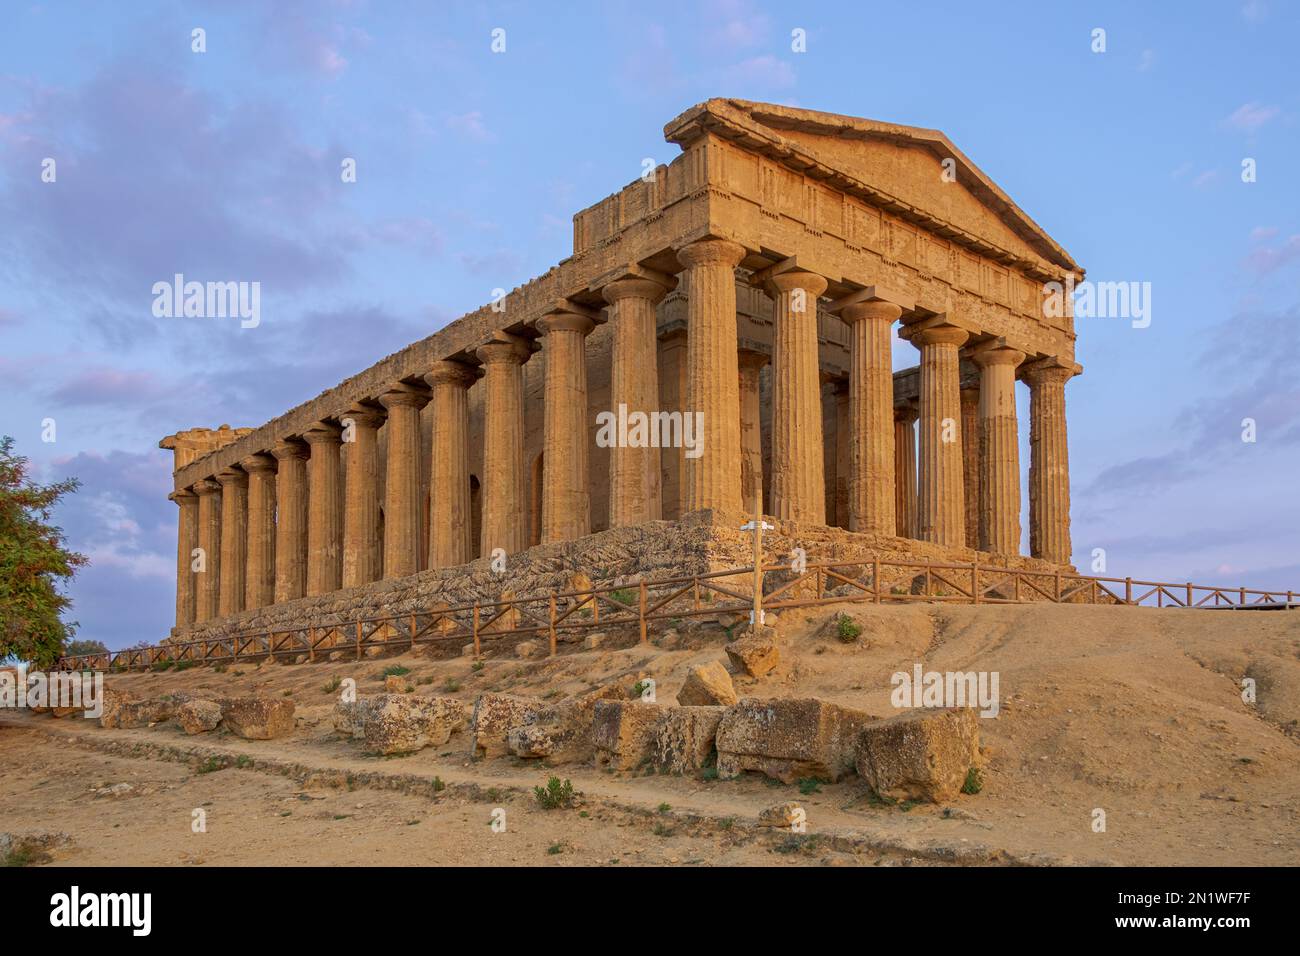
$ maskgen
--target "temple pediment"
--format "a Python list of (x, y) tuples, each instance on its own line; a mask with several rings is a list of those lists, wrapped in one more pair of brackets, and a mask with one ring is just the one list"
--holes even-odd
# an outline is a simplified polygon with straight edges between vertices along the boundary
[(1073, 272), (1083, 272), (1075, 260), (940, 131), (790, 107), (732, 99), (713, 99), (693, 107), (665, 126), (666, 139), (685, 148), (703, 136), (713, 135), (775, 160), (797, 172), (838, 185), (891, 212), (897, 213), (940, 235), (976, 246), (986, 244), (1001, 254), (994, 257), (1042, 260)]

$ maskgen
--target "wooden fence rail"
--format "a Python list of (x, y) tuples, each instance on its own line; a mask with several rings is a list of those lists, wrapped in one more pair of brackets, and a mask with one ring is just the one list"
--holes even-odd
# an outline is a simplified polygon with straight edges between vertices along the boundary
[[(279, 629), (253, 631), (202, 640), (177, 641), (101, 654), (61, 657), (54, 669), (115, 671), (300, 656), (310, 660), (345, 652), (360, 660), (370, 648), (412, 649), (425, 644), (455, 648), (472, 644), (475, 657), (482, 654), (484, 644), (546, 638), (549, 654), (556, 654), (563, 637), (576, 642), (586, 633), (622, 626), (638, 626), (640, 642), (646, 643), (654, 625), (725, 613), (748, 621), (755, 605), (755, 567), (744, 568), (531, 597), (429, 609), (397, 615)], [(845, 602), (896, 603), (913, 601), (976, 604), (1065, 603), (1195, 609), (1289, 608), (1297, 605), (1297, 592), (1145, 581), (955, 563), (875, 560), (852, 562), (822, 562), (798, 570), (792, 565), (763, 565), (759, 606), (763, 611)]]

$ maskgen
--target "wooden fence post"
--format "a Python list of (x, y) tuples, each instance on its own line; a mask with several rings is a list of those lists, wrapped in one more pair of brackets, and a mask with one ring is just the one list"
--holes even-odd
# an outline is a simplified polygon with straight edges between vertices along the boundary
[(647, 615), (647, 587), (646, 582), (643, 577), (640, 582), (639, 595), (639, 614), (640, 636), (640, 643), (644, 645), (648, 640)]
[(882, 590), (880, 576), (880, 563), (879, 559), (874, 559), (872, 566), (872, 574), (873, 584), (874, 602), (878, 605), (882, 603)]
[(361, 647), (361, 621), (358, 619), (355, 623), (354, 633), (356, 658), (359, 662), (362, 656)]
[(472, 620), (472, 635), (475, 659), (479, 657), (481, 651), (479, 630), (480, 622), (480, 608), (476, 603), (473, 607)]
[(554, 595), (551, 595), (549, 601), (549, 620), (548, 624), (549, 634), (549, 653), (553, 657), (557, 652), (556, 611), (556, 600)]

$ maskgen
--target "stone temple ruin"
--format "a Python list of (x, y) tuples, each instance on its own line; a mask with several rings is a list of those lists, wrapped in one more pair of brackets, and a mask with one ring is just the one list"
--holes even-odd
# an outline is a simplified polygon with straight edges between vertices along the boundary
[[(594, 577), (730, 567), (745, 554), (735, 531), (761, 492), (763, 513), (776, 520), (775, 545), (801, 541), (811, 557), (906, 556), (1070, 572), (1069, 484), (1064, 385), (1078, 372), (1069, 300), (1049, 305), (1051, 284), (1083, 279), (1083, 269), (940, 132), (754, 102), (716, 99), (694, 106), (665, 126), (666, 140), (682, 148), (677, 159), (574, 216), (573, 254), (544, 274), (257, 428), (189, 429), (162, 439), (175, 455), (173, 499), (179, 507), (175, 638), (186, 640), (257, 627), (293, 625), (451, 597), (496, 596), (505, 586), (488, 561), (505, 555), (512, 589), (543, 583), (545, 573), (587, 568)], [(1015, 387), (1019, 378), (1030, 388), (1029, 555), (1020, 555), (1021, 484)], [(919, 366), (894, 372), (890, 345), (894, 326), (919, 352)], [(654, 438), (636, 424), (638, 414), (655, 418)]]

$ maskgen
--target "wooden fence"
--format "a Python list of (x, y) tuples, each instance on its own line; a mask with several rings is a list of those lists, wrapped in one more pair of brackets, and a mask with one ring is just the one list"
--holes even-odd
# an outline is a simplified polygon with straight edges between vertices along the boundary
[[(454, 607), (437, 607), (402, 615), (365, 618), (331, 624), (246, 632), (219, 638), (171, 642), (101, 654), (60, 658), (56, 670), (127, 670), (286, 657), (313, 661), (339, 652), (361, 659), (371, 647), (393, 652), (438, 644), (451, 650), (472, 644), (476, 658), (486, 645), (501, 646), (532, 639), (545, 641), (552, 656), (561, 642), (578, 642), (585, 634), (612, 628), (637, 627), (642, 644), (656, 627), (671, 626), (688, 618), (720, 614), (748, 621), (754, 604), (754, 566), (705, 574)], [(763, 565), (762, 611), (844, 602), (895, 603), (912, 601), (975, 604), (1065, 603), (1195, 609), (1289, 608), (1297, 605), (1297, 593), (1101, 577), (970, 564), (873, 560), (808, 564), (799, 571), (792, 565)]]

